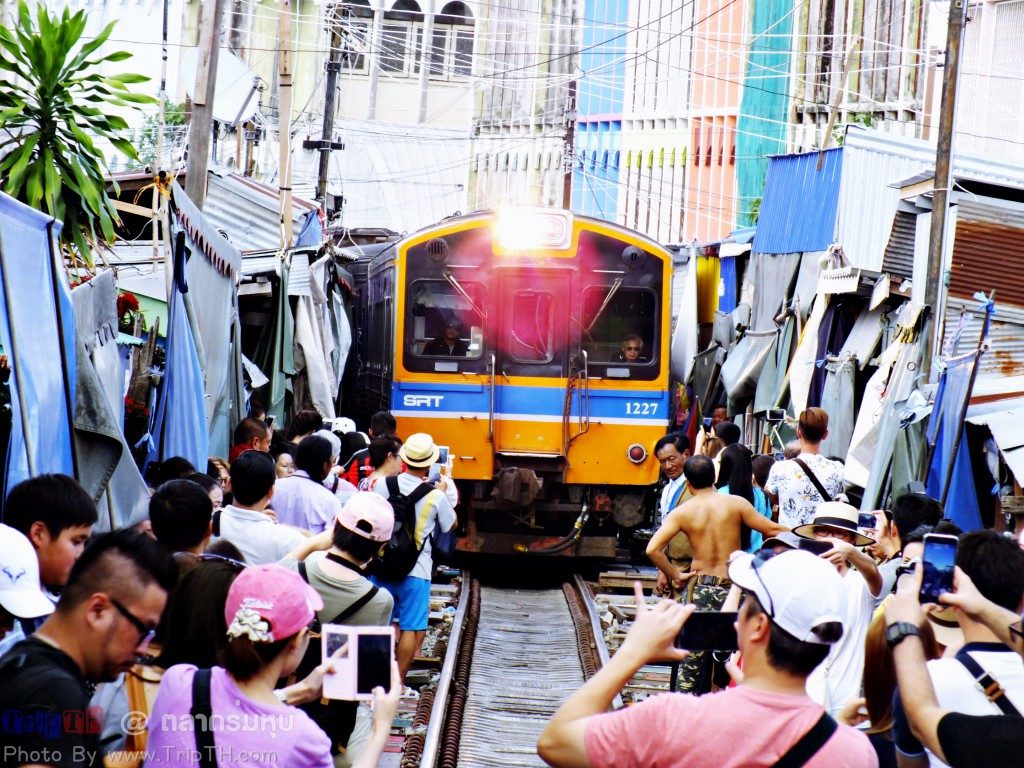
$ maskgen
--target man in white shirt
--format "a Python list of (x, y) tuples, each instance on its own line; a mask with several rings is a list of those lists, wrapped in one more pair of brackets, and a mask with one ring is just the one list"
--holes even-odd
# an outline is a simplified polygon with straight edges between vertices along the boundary
[[(979, 684), (975, 679), (984, 672), (1005, 693), (1001, 698), (1020, 713), (1024, 713), (1024, 659), (1008, 646), (984, 623), (954, 605), (954, 609), (966, 642), (955, 657), (927, 661), (927, 667), (940, 709), (967, 715), (1002, 715), (1005, 711), (981, 689), (990, 685), (989, 681)], [(956, 557), (956, 566), (970, 578), (979, 593), (988, 600), (1019, 615), (1024, 607), (1024, 553), (1015, 541), (990, 530), (981, 530), (961, 536)], [(929, 750), (925, 749), (910, 730), (900, 697), (896, 697), (894, 708), (894, 733), (898, 762), (903, 768), (944, 767), (945, 763)]]
[[(673, 432), (664, 436), (657, 441), (654, 447), (654, 454), (667, 481), (660, 494), (659, 505), (655, 515), (655, 528), (659, 527), (672, 510), (694, 496), (689, 488), (683, 470), (686, 461), (690, 456), (690, 442), (687, 436), (680, 432)], [(684, 571), (688, 571), (693, 558), (692, 547), (686, 533), (680, 533), (669, 542), (664, 552), (671, 563)], [(677, 599), (681, 593), (660, 569), (657, 573), (655, 593)]]
[(296, 471), (289, 477), (278, 479), (275, 484), (272, 506), (279, 523), (310, 531), (315, 534), (322, 532), (333, 525), (342, 504), (338, 497), (322, 484), (332, 466), (332, 447), (329, 440), (316, 433), (301, 439), (295, 455)]
[[(421, 548), (417, 561), (408, 575), (399, 581), (385, 581), (374, 578), (374, 582), (391, 593), (395, 604), (394, 618), (398, 621), (400, 633), (396, 653), (400, 672), (404, 678), (426, 634), (429, 606), (429, 591), (432, 571), (431, 536), (436, 526), (442, 533), (450, 530), (456, 525), (456, 514), (444, 487), (449, 481), (442, 477), (436, 486), (415, 504), (415, 544)], [(406, 471), (374, 486), (374, 491), (388, 499), (391, 493), (388, 487), (391, 480), (397, 481), (399, 493), (409, 496), (426, 481), (430, 468), (438, 459), (440, 452), (429, 434), (417, 433), (410, 436), (399, 451), (399, 456), (406, 465)]]
[(779, 524), (792, 529), (810, 523), (818, 505), (824, 501), (832, 501), (842, 492), (844, 468), (842, 462), (830, 460), (820, 454), (820, 444), (828, 433), (828, 415), (822, 408), (812, 407), (802, 412), (798, 419), (797, 435), (800, 445), (800, 454), (793, 459), (778, 462), (772, 467), (764, 490), (779, 499)]
[(274, 462), (269, 454), (254, 450), (250, 450), (241, 454), (230, 467), (233, 502), (214, 515), (213, 527), (215, 536), (229, 540), (241, 551), (248, 565), (275, 564), (305, 540), (302, 531), (279, 523), (265, 512), (274, 493), (276, 476)]
[(882, 593), (883, 580), (871, 556), (859, 548), (874, 544), (873, 540), (857, 531), (858, 509), (844, 502), (828, 502), (819, 504), (812, 523), (794, 528), (793, 533), (805, 538), (829, 542), (833, 547), (819, 556), (833, 563), (842, 578), (846, 599), (843, 637), (833, 645), (826, 660), (807, 678), (807, 694), (835, 716), (844, 705), (860, 695), (864, 666), (866, 634), (878, 599)]

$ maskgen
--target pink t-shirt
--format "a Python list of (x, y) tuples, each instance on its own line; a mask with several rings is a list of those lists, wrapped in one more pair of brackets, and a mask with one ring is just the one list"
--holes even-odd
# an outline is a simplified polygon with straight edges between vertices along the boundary
[[(697, 697), (676, 693), (659, 695), (627, 708), (592, 718), (585, 731), (585, 746), (589, 760), (595, 768), (623, 768), (630, 766), (688, 768), (718, 768), (771, 766), (812, 727), (823, 712), (822, 708), (805, 696), (766, 692), (741, 686), (719, 693)], [(867, 737), (851, 727), (841, 725), (831, 738), (807, 764), (805, 768), (878, 768), (877, 756)]]
[[(304, 711), (285, 705), (270, 705), (254, 701), (245, 696), (222, 667), (213, 667), (211, 679), (211, 719), (218, 766), (246, 765), (267, 768), (283, 768), (288, 765), (306, 768), (333, 768), (330, 740)], [(190, 710), (192, 703), (192, 680), (197, 667), (191, 665), (176, 665), (167, 670), (162, 679), (149, 717), (147, 746), (144, 765), (148, 768), (159, 766), (198, 766), (198, 755)]]

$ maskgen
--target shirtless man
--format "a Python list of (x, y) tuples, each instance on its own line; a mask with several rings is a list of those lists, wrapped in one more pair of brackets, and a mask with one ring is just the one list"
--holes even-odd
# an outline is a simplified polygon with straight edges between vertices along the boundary
[[(760, 515), (750, 503), (739, 497), (718, 493), (714, 485), (715, 473), (713, 462), (706, 456), (696, 455), (685, 462), (683, 471), (693, 497), (672, 511), (649, 542), (646, 552), (649, 558), (672, 583), (680, 586), (687, 583), (684, 602), (696, 604), (698, 610), (719, 611), (729, 591), (728, 566), (729, 555), (740, 548), (741, 522), (768, 538), (789, 530)], [(711, 689), (708, 681), (701, 682), (704, 653), (691, 653), (682, 664), (678, 690), (690, 692), (706, 692)], [(684, 572), (669, 562), (664, 550), (669, 541), (681, 531), (688, 536), (694, 552), (690, 571)]]

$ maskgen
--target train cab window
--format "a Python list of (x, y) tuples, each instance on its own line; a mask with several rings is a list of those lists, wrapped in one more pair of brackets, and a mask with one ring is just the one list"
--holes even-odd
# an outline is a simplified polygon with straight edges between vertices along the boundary
[(512, 298), (511, 324), (510, 333), (511, 339), (510, 350), (513, 361), (523, 363), (547, 363), (553, 359), (554, 336), (554, 297), (549, 293), (530, 290), (516, 292)]
[(609, 286), (594, 286), (585, 290), (583, 297), (583, 314), (585, 320), (582, 341), (583, 348), (587, 350), (590, 362), (608, 366), (608, 377), (645, 378), (644, 371), (652, 368), (657, 356), (656, 324), (658, 317), (657, 296), (652, 290)]
[(464, 360), (476, 360), (481, 357), (483, 349), (483, 320), (480, 316), (480, 309), (484, 304), (485, 294), (484, 287), (478, 283), (466, 282), (459, 283), (467, 295), (463, 294), (446, 281), (434, 280), (421, 280), (414, 283), (410, 292), (411, 297), (409, 326), (406, 330), (408, 347), (416, 356), (424, 358), (460, 358)]

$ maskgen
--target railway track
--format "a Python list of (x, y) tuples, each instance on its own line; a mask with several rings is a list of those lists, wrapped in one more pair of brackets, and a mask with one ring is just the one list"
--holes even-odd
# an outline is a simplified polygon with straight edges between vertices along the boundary
[(423, 703), (416, 719), (428, 724), (422, 740), (413, 736), (407, 741), (401, 768), (478, 768), (503, 767), (522, 768), (545, 765), (536, 754), (536, 738), (560, 704), (608, 659), (595, 602), (579, 576), (555, 589), (502, 589), (484, 586), (466, 574), (441, 674), (428, 703)]

